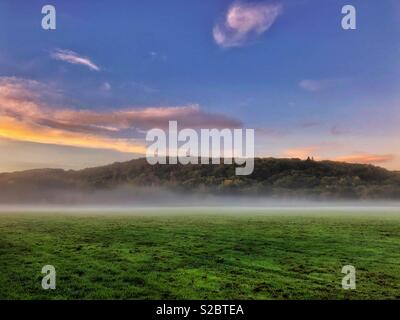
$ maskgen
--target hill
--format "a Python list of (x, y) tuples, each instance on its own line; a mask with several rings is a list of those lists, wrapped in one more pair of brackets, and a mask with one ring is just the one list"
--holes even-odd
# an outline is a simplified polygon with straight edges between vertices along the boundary
[(83, 200), (89, 193), (113, 191), (116, 198), (123, 187), (125, 195), (139, 197), (139, 188), (143, 193), (161, 189), (185, 194), (242, 195), (268, 197), (301, 197), (319, 199), (400, 199), (400, 173), (370, 165), (342, 163), (338, 162), (291, 159), (256, 158), (254, 172), (248, 176), (235, 176), (235, 165), (149, 165), (145, 159), (137, 159), (126, 162), (116, 163), (105, 166), (80, 170), (42, 169), (0, 174), (0, 203), (21, 203), (30, 202), (53, 203)]

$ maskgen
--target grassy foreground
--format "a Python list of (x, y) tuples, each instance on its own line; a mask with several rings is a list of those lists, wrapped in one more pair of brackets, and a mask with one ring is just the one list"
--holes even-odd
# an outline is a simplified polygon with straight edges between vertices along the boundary
[[(288, 213), (276, 214), (259, 212), (253, 213), (233, 214), (215, 211), (201, 214), (159, 214), (146, 212), (130, 214), (40, 214), (0, 213), (0, 299), (400, 299), (400, 214), (391, 213), (355, 214), (350, 212), (315, 214)], [(357, 270), (357, 289), (350, 291), (341, 289), (341, 267), (348, 264), (354, 265)], [(55, 265), (57, 273), (57, 289), (45, 291), (41, 287), (41, 267), (47, 264)]]

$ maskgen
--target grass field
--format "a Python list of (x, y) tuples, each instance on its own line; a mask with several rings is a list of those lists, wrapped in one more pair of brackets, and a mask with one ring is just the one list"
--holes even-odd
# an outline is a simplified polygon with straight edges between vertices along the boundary
[[(173, 211), (153, 209), (126, 213), (26, 213), (0, 213), (0, 299), (400, 299), (400, 212), (356, 212), (343, 210), (335, 212), (311, 212), (237, 211), (212, 209), (187, 213), (183, 210)], [(43, 290), (41, 286), (41, 267), (47, 264), (55, 265), (57, 273), (57, 290)], [(348, 264), (355, 265), (357, 272), (357, 290), (342, 290), (341, 285), (342, 276), (341, 267)]]

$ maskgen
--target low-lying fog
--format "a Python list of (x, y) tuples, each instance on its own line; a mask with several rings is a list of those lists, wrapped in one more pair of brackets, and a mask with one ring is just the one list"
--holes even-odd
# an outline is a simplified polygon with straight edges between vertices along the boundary
[(160, 189), (130, 188), (117, 188), (119, 189), (85, 192), (69, 192), (53, 190), (47, 192), (35, 190), (27, 196), (19, 194), (17, 198), (0, 199), (0, 212), (27, 211), (39, 212), (48, 211), (58, 211), (113, 212), (117, 211), (126, 212), (145, 211), (184, 212), (188, 213), (201, 211), (228, 212), (260, 211), (279, 212), (285, 211), (294, 212), (312, 212), (349, 210), (350, 211), (371, 211), (400, 212), (400, 201), (364, 200), (318, 200), (256, 196), (226, 195), (194, 194), (179, 194)]

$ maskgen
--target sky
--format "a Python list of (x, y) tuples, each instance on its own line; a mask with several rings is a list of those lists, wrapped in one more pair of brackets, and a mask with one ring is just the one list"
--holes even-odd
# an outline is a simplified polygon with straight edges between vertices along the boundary
[[(155, 127), (166, 127), (168, 120), (177, 120), (180, 128), (254, 128), (256, 133), (256, 156), (324, 159), (373, 164), (400, 171), (400, 31), (400, 4), (398, 0), (367, 1), (363, 0), (266, 0), (262, 1), (192, 0), (109, 1), (1, 0), (0, 9), (0, 172), (46, 167), (72, 169), (96, 166), (143, 156), (146, 148), (145, 133)], [(345, 31), (341, 25), (343, 5), (352, 4), (356, 9), (357, 29)], [(43, 5), (52, 4), (56, 10), (56, 30), (44, 30), (41, 25)]]

